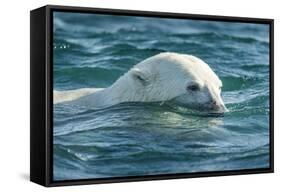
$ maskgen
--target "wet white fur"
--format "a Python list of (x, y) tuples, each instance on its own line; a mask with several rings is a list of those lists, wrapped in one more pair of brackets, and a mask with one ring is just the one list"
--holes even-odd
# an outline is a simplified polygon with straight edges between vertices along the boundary
[[(206, 63), (197, 57), (190, 55), (165, 52), (167, 53), (161, 53), (144, 60), (136, 65), (121, 77), (113, 84), (107, 88), (85, 88), (76, 90), (64, 91), (54, 91), (54, 103), (69, 102), (76, 104), (84, 105), (97, 108), (101, 108), (125, 102), (144, 102), (165, 101), (174, 100), (185, 105), (190, 106), (209, 107), (209, 101), (215, 101), (220, 106), (220, 110), (226, 110), (222, 99), (220, 90), (222, 83), (218, 77)], [(187, 86), (193, 83), (200, 85), (200, 90), (195, 92), (188, 91)]]

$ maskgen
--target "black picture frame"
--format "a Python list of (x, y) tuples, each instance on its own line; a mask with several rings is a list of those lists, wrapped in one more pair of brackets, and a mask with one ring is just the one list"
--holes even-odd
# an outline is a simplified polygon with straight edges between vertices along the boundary
[[(201, 177), (220, 176), (265, 173), (274, 173), (274, 93), (274, 84), (273, 80), (274, 66), (274, 20), (270, 19), (235, 17), (224, 16), (202, 15), (175, 13), (128, 10), (107, 9), (95, 8), (48, 5), (34, 10), (30, 11), (30, 88), (30, 178), (31, 181), (44, 186), (52, 186), (75, 185), (120, 182), (139, 181), (152, 180)], [(270, 122), (269, 128), (270, 134), (270, 168), (256, 169), (225, 171), (219, 171), (173, 174), (138, 176), (122, 177), (95, 179), (72, 180), (60, 181), (54, 181), (52, 177), (53, 169), (53, 140), (52, 136), (53, 130), (53, 50), (53, 11), (106, 14), (117, 15), (139, 16), (165, 18), (176, 18), (197, 20), (216, 21), (252, 23), (269, 24), (270, 28), (270, 114), (269, 112)]]

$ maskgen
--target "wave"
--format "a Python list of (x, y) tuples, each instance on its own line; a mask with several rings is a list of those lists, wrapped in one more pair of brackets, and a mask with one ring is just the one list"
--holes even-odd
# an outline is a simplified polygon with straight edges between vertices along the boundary
[[(84, 84), (84, 86), (86, 86), (98, 88), (106, 87), (110, 85), (118, 79), (123, 73), (123, 71), (116, 69), (109, 69), (98, 67), (70, 67), (66, 68), (55, 68), (54, 72), (55, 82), (56, 83), (58, 84), (63, 83), (72, 83), (76, 82), (78, 84)], [(102, 87), (100, 86), (103, 85)]]
[(223, 83), (223, 87), (222, 88), (223, 92), (236, 91), (240, 90), (241, 91), (263, 82), (264, 80), (264, 79), (256, 77), (238, 76), (221, 76), (220, 79), (221, 79)]
[(150, 144), (149, 148), (142, 143), (136, 142), (131, 142), (126, 141), (117, 143), (97, 142), (78, 144), (61, 142), (57, 141), (54, 145), (54, 149), (57, 151), (57, 155), (73, 160), (77, 159), (81, 161), (87, 161), (92, 160), (96, 162), (99, 161), (114, 161), (122, 159), (126, 161), (133, 159), (143, 163), (161, 159), (166, 161), (167, 160), (186, 161), (188, 160), (193, 161), (199, 158), (206, 157), (206, 156), (215, 158), (229, 154), (227, 160), (234, 160), (246, 158), (246, 160), (248, 155), (252, 158), (265, 155), (268, 151), (269, 143), (263, 143), (259, 144), (258, 142), (250, 143), (241, 142), (243, 137), (242, 135), (240, 146), (232, 144), (223, 145), (216, 142), (204, 142), (206, 143), (198, 142), (189, 142), (175, 151), (167, 145), (163, 145), (160, 143)]
[(217, 40), (215, 41), (227, 40), (236, 42), (247, 43), (259, 43), (265, 45), (269, 45), (269, 42), (260, 40), (260, 39), (255, 38), (251, 37), (245, 37), (241, 36), (229, 35), (221, 33), (211, 32), (201, 32), (197, 33), (186, 33), (172, 34), (172, 36), (177, 37), (188, 39), (191, 38), (195, 38), (200, 40), (200, 38), (203, 38), (207, 40)]

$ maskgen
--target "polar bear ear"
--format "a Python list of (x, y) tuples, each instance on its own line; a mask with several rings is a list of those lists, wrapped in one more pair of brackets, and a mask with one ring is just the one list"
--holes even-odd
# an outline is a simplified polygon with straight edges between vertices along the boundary
[(143, 85), (145, 86), (145, 85), (149, 84), (149, 75), (148, 75), (143, 71), (138, 68), (134, 68), (130, 71), (132, 72), (131, 74), (134, 80), (138, 81), (139, 82)]

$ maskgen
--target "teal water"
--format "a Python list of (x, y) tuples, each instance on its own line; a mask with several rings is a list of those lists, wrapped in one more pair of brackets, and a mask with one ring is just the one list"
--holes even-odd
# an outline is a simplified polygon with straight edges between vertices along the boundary
[(157, 103), (126, 103), (98, 110), (64, 104), (54, 105), (53, 156), (53, 175), (55, 180), (63, 180), (161, 174), (250, 169), (269, 167), (269, 26), (261, 24), (215, 22), (134, 17), (97, 15), (92, 14), (64, 13), (55, 12), (54, 17), (54, 90), (66, 90), (87, 87), (108, 87), (133, 66), (148, 57), (163, 52), (169, 51), (194, 55), (204, 60), (216, 72), (223, 82), (222, 95), (229, 112), (219, 117), (198, 114), (192, 111), (168, 104), (161, 105)]

